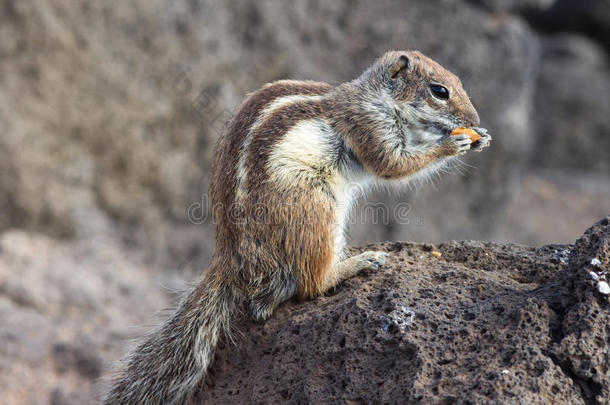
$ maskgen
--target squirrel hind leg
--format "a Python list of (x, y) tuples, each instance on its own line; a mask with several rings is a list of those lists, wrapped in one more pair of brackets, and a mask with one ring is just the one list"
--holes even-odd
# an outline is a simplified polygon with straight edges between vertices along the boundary
[(262, 322), (269, 318), (278, 305), (294, 296), (297, 291), (297, 275), (286, 272), (282, 273), (265, 282), (264, 285), (259, 286), (250, 297), (246, 304), (246, 313), (256, 322)]

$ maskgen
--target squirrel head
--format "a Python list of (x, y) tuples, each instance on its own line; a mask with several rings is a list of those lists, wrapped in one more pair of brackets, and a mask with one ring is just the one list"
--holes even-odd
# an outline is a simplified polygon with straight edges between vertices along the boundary
[(455, 127), (471, 127), (478, 126), (480, 121), (478, 114), (471, 102), (458, 77), (444, 68), (438, 63), (417, 51), (390, 51), (377, 60), (375, 64), (357, 80), (361, 82), (367, 82), (375, 89), (381, 89), (389, 96), (396, 108), (412, 124), (426, 131), (430, 131), (440, 134), (449, 134)]

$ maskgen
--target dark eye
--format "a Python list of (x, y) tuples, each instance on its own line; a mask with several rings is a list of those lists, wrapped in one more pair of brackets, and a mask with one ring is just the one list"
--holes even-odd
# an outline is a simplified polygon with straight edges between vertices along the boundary
[(447, 100), (449, 97), (449, 93), (448, 89), (440, 85), (432, 85), (431, 84), (430, 89), (433, 95), (438, 98), (443, 100)]

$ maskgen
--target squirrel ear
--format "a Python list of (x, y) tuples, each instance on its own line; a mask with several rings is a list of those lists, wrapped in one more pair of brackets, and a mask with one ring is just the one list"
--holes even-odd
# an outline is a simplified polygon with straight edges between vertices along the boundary
[(398, 59), (398, 60), (393, 63), (390, 68), (390, 76), (392, 79), (396, 79), (400, 73), (411, 69), (411, 64), (409, 58), (405, 55), (401, 55)]

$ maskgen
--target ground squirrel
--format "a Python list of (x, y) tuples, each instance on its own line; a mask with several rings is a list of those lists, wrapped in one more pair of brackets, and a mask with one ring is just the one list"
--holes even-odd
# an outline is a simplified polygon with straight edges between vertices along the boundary
[(294, 296), (309, 298), (322, 294), (363, 269), (376, 269), (386, 261), (386, 252), (368, 251), (349, 258), (344, 257), (344, 224), (352, 197), (346, 191), (350, 184), (403, 181), (439, 168), (452, 158), (469, 150), (479, 151), (488, 145), (491, 138), (484, 129), (476, 128), (483, 138), (472, 145), (468, 135), (449, 136), (453, 128), (479, 126), (479, 117), (457, 77), (418, 51), (393, 51), (385, 54), (358, 78), (335, 87), (325, 83), (309, 81), (278, 81), (266, 85), (246, 98), (219, 139), (211, 174), (211, 194), (216, 224), (216, 248), (210, 267), (194, 289), (184, 298), (171, 318), (151, 334), (128, 356), (124, 370), (119, 374), (105, 400), (109, 404), (172, 404), (184, 402), (207, 373), (218, 339), (229, 334), (232, 320), (238, 312), (244, 312), (257, 321), (265, 321), (280, 303)]

